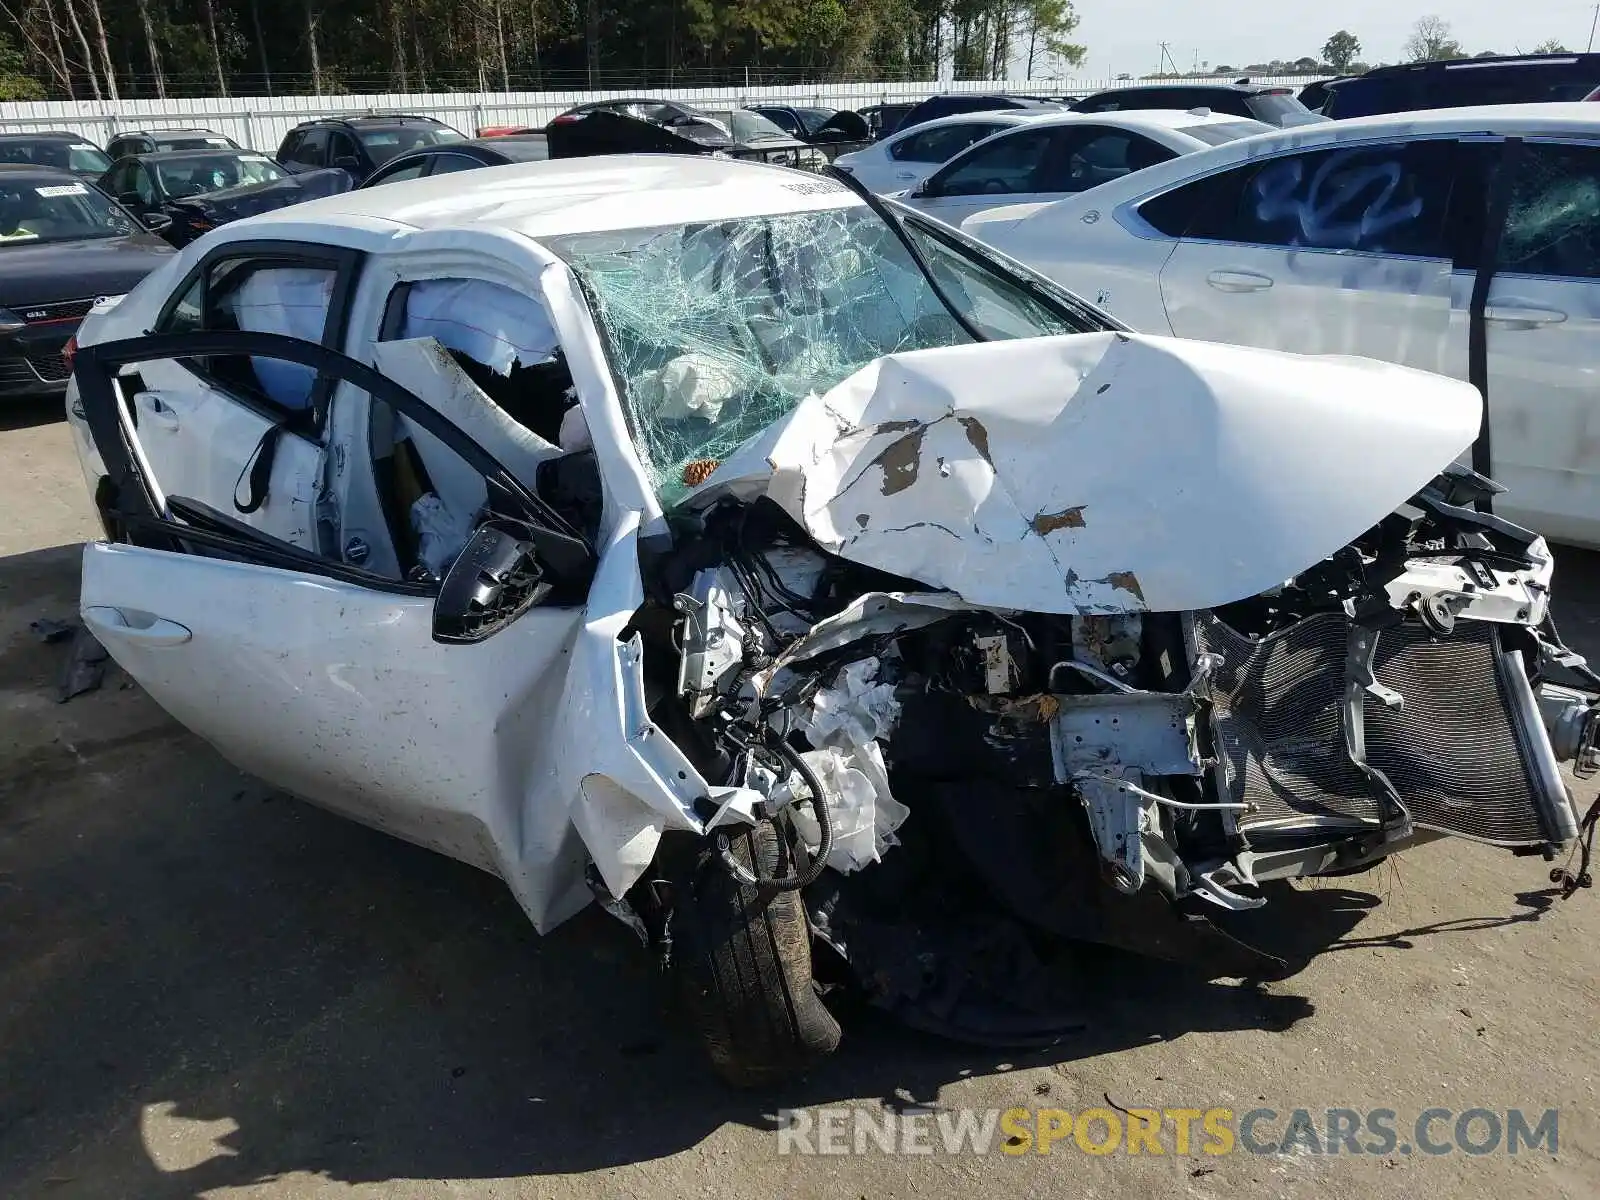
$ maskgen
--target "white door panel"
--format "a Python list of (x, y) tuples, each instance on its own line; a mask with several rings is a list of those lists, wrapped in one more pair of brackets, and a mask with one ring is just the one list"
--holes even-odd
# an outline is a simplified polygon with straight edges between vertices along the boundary
[(315, 549), (314, 501), (323, 462), (322, 446), (287, 431), (278, 436), (265, 502), (253, 513), (240, 512), (234, 500), (249, 503), (249, 468), (274, 421), (232, 399), (207, 382), (172, 363), (163, 363), (145, 376), (161, 374), (169, 386), (151, 387), (133, 394), (128, 401), (137, 421), (137, 438), (156, 483), (164, 493), (196, 500), (296, 547)]
[(1201, 241), (1182, 241), (1161, 270), (1161, 292), (1174, 334), (1304, 353), (1357, 355), (1448, 374), (1451, 309), (1451, 264), (1445, 259), (1402, 258), (1356, 253), (1232, 245)]
[(1555, 540), (1600, 546), (1600, 281), (1501, 275), (1491, 281), (1486, 307), (1492, 474), (1509, 491), (1496, 502), (1496, 511)]
[(111, 654), (177, 721), (206, 738), (235, 765), (293, 794), (512, 880), (522, 868), (505, 853), (514, 848), (531, 782), (551, 770), (549, 736), (565, 682), (565, 663), (583, 616), (581, 609), (535, 608), (481, 644), (445, 645), (431, 639), (432, 601), (269, 567), (94, 541), (85, 547), (81, 604), (85, 621)]

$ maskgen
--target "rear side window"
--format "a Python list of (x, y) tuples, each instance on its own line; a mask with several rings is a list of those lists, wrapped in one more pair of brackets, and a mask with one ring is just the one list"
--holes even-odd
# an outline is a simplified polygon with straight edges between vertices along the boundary
[(1446, 258), (1446, 218), (1453, 179), (1453, 142), (1422, 141), (1321, 150), (1276, 158), (1214, 175), (1146, 203), (1139, 211), (1156, 228), (1170, 235), (1258, 245)]
[(955, 196), (1034, 192), (1033, 182), (1046, 160), (1052, 139), (1049, 131), (1024, 129), (984, 145), (951, 165), (932, 178), (927, 191), (928, 195)]
[(890, 147), (891, 158), (901, 161), (928, 163), (944, 163), (965, 149), (1005, 127), (999, 124), (979, 122), (943, 126), (907, 136)]
[(1512, 183), (1512, 192), (1500, 252), (1501, 271), (1573, 278), (1600, 278), (1600, 147), (1568, 145), (1530, 145)]

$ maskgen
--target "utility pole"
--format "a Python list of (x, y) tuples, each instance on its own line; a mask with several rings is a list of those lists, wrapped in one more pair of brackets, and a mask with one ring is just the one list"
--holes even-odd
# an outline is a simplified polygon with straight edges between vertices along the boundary
[(1591, 24), (1591, 31), (1586, 52), (1592, 52), (1596, 33), (1596, 26), (1600, 21), (1600, 2), (1594, 6), (1594, 13)]

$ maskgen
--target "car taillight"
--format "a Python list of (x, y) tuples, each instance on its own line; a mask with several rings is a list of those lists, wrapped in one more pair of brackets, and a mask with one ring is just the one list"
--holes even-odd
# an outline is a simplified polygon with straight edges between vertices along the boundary
[(73, 334), (61, 349), (61, 356), (69, 370), (72, 369), (75, 355), (78, 348), (77, 334)]

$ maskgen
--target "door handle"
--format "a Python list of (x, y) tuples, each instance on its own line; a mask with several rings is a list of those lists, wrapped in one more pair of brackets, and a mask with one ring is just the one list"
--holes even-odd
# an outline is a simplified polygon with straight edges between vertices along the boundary
[(148, 613), (133, 611), (126, 612), (112, 606), (88, 606), (81, 609), (86, 625), (112, 633), (119, 639), (153, 647), (171, 647), (189, 642), (192, 637), (191, 631), (183, 625)]
[(177, 412), (156, 393), (142, 392), (136, 395), (135, 404), (142, 409), (151, 422), (170, 432), (175, 432), (181, 427)]
[(1492, 305), (1485, 309), (1484, 318), (1486, 323), (1506, 330), (1527, 330), (1564, 323), (1568, 316), (1563, 311), (1513, 305)]
[(894, 178), (905, 181), (914, 180), (917, 175), (913, 172), (896, 172)]
[(1223, 270), (1214, 270), (1207, 275), (1207, 284), (1216, 290), (1233, 293), (1245, 293), (1265, 290), (1271, 288), (1274, 282), (1271, 277), (1251, 271)]

